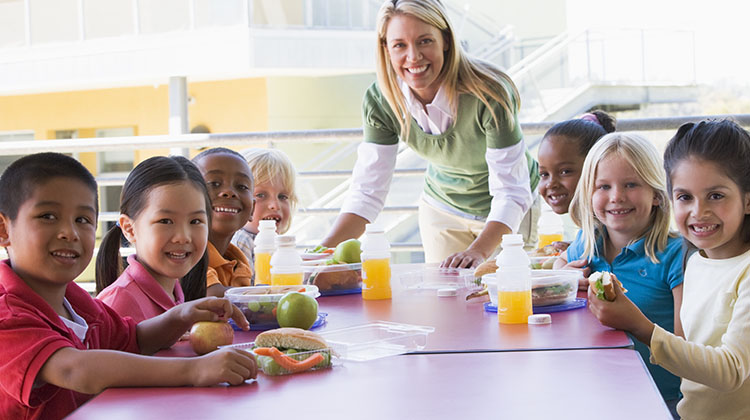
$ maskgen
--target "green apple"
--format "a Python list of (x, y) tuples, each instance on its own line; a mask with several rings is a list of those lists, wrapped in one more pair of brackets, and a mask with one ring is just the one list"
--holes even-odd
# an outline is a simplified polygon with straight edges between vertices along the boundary
[(341, 263), (348, 263), (348, 264), (361, 262), (361, 244), (359, 240), (355, 239), (349, 239), (338, 244), (333, 254), (333, 259)]
[(305, 329), (310, 329), (317, 319), (318, 315), (318, 303), (313, 297), (297, 292), (290, 292), (281, 297), (278, 303), (276, 315), (277, 320), (280, 327), (293, 327)]
[(190, 331), (189, 341), (196, 354), (201, 355), (208, 353), (215, 350), (220, 346), (232, 344), (234, 337), (234, 332), (231, 326), (226, 322), (218, 322), (202, 321), (194, 324)]

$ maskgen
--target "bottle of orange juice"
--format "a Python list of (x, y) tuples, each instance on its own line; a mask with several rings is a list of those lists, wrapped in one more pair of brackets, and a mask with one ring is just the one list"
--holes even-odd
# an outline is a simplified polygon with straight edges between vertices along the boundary
[(502, 244), (502, 250), (498, 255), (496, 260), (498, 267), (496, 275), (498, 289), (498, 321), (502, 324), (519, 324), (528, 322), (528, 317), (532, 315), (531, 278), (530, 262), (527, 253), (523, 250), (524, 243), (522, 235), (512, 234), (503, 235)]
[(296, 249), (296, 239), (294, 235), (282, 235), (276, 237), (276, 250), (273, 254), (270, 261), (271, 267), (270, 271), (271, 275), (271, 285), (301, 285), (303, 282), (303, 276), (302, 261), (301, 257)]
[(275, 250), (276, 228), (276, 222), (273, 220), (261, 220), (259, 223), (259, 231), (255, 239), (255, 246), (254, 251), (255, 259), (254, 263), (255, 269), (255, 284), (271, 284), (271, 275), (270, 271), (271, 267), (271, 257)]
[(364, 300), (391, 299), (391, 292), (390, 245), (381, 226), (367, 223), (364, 236), (361, 241), (362, 279), (363, 283), (362, 288), (362, 296)]
[(539, 236), (538, 249), (557, 241), (562, 241), (564, 229), (562, 218), (560, 216), (550, 209), (544, 209), (538, 223), (538, 238)]

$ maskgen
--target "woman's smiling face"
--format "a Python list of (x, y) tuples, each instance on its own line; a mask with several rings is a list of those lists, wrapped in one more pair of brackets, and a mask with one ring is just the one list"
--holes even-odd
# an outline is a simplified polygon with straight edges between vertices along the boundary
[(404, 14), (399, 14), (390, 19), (386, 32), (386, 47), (394, 72), (407, 84), (418, 99), (424, 104), (431, 103), (439, 89), (441, 82), (439, 78), (444, 62), (444, 56), (447, 46), (439, 29), (412, 16)]

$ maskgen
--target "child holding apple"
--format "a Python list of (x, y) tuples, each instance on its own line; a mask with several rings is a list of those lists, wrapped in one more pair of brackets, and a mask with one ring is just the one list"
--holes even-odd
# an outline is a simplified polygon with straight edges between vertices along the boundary
[(250, 261), (254, 261), (254, 244), (255, 238), (259, 231), (259, 221), (264, 220), (274, 220), (276, 224), (276, 234), (283, 234), (287, 232), (291, 224), (293, 212), (298, 200), (295, 190), (296, 172), (290, 159), (285, 153), (277, 149), (264, 149), (252, 148), (244, 150), (242, 154), (248, 163), (255, 181), (255, 186), (253, 194), (255, 199), (255, 207), (250, 221), (234, 234), (231, 243), (240, 248)]
[(195, 322), (233, 319), (246, 330), (249, 325), (239, 310), (225, 299), (206, 298), (175, 306), (162, 314), (137, 324), (130, 318), (122, 318), (101, 301), (93, 299), (73, 281), (85, 268), (93, 255), (98, 209), (97, 185), (92, 175), (73, 158), (58, 153), (42, 153), (24, 157), (12, 163), (0, 178), (0, 245), (6, 249), (10, 259), (0, 262), (0, 385), (0, 418), (17, 419), (59, 419), (69, 414), (93, 395), (109, 387), (138, 386), (206, 386), (226, 382), (236, 385), (256, 376), (255, 360), (244, 352), (234, 349), (220, 350), (198, 358), (166, 358), (146, 357), (132, 353), (151, 354), (172, 344)]
[[(179, 156), (164, 157), (158, 156), (143, 161), (133, 169), (126, 179), (121, 196), (119, 222), (109, 230), (102, 240), (96, 263), (97, 298), (111, 307), (121, 316), (130, 316), (137, 322), (156, 316), (178, 304), (206, 296), (206, 276), (208, 260), (206, 249), (208, 234), (210, 201), (203, 178), (197, 167), (186, 158)], [(128, 257), (128, 267), (123, 271), (120, 267), (122, 259), (119, 252), (123, 235), (134, 247), (137, 253)]]
[(200, 153), (192, 159), (203, 175), (208, 191), (212, 210), (207, 249), (209, 262), (206, 278), (206, 295), (223, 297), (226, 288), (252, 285), (253, 272), (252, 265), (240, 249), (230, 243), (234, 234), (250, 221), (254, 210), (253, 188), (254, 184), (253, 174), (244, 157), (237, 152), (226, 148), (211, 148)]

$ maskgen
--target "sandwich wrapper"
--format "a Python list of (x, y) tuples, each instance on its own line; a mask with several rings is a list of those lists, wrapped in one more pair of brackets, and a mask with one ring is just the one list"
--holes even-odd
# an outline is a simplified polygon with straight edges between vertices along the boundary
[[(434, 331), (434, 327), (389, 322), (385, 321), (378, 321), (370, 323), (318, 333), (328, 342), (330, 348), (290, 354), (289, 356), (297, 360), (303, 360), (317, 353), (327, 353), (331, 360), (331, 365), (339, 365), (345, 361), (356, 362), (362, 362), (421, 350), (426, 346), (427, 336)], [(241, 343), (224, 346), (251, 351), (255, 346), (254, 342), (249, 343)], [(289, 372), (275, 374), (285, 374)]]

